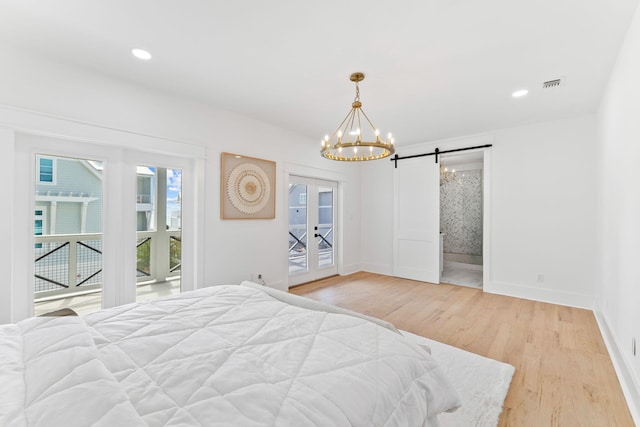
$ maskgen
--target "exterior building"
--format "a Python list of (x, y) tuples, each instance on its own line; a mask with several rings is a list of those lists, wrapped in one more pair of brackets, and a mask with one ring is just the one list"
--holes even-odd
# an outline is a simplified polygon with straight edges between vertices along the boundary
[[(102, 195), (102, 163), (89, 160), (48, 156), (37, 156), (36, 184), (35, 235), (102, 233), (103, 204)], [(138, 231), (148, 231), (154, 222), (154, 212), (156, 179), (154, 171), (148, 167), (138, 166), (137, 175), (137, 199), (136, 208)]]

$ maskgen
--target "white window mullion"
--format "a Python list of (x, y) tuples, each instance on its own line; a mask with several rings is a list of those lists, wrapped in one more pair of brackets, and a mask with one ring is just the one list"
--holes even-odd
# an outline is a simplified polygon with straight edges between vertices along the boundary
[(103, 240), (103, 294), (102, 301), (103, 307), (111, 307), (135, 301), (136, 281), (136, 217), (130, 213), (135, 212), (136, 194), (136, 165), (126, 161), (122, 150), (117, 150), (118, 154), (113, 160), (106, 162), (104, 170), (104, 193)]

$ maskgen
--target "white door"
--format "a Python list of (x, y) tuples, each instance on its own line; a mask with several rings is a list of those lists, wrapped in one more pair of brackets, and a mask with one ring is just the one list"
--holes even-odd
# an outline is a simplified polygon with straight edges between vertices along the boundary
[(289, 267), (289, 285), (291, 286), (315, 280), (337, 274), (336, 239), (336, 216), (337, 182), (291, 176), (289, 186), (289, 231), (288, 259)]
[(398, 161), (398, 166), (394, 171), (394, 257), (393, 272), (394, 276), (439, 284), (440, 275), (439, 220), (439, 165), (435, 163), (433, 156)]

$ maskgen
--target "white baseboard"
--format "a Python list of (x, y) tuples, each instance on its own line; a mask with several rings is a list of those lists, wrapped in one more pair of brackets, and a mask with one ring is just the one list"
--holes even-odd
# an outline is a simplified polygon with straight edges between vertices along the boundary
[(389, 276), (393, 276), (393, 269), (391, 265), (385, 264), (381, 264), (363, 263), (363, 271), (371, 273), (379, 274)]
[(357, 272), (362, 271), (361, 265), (359, 264), (350, 264), (348, 265), (343, 265), (339, 272), (338, 271), (339, 275), (343, 276), (352, 274)]
[(544, 302), (561, 305), (593, 310), (595, 304), (593, 295), (560, 291), (554, 289), (537, 287), (503, 282), (491, 281), (488, 283), (483, 283), (483, 291), (503, 295)]
[(640, 426), (640, 387), (635, 379), (633, 372), (627, 364), (620, 347), (617, 343), (608, 325), (606, 318), (603, 313), (594, 310), (594, 314), (607, 348), (615, 370), (620, 383), (628, 406), (633, 419), (636, 425)]

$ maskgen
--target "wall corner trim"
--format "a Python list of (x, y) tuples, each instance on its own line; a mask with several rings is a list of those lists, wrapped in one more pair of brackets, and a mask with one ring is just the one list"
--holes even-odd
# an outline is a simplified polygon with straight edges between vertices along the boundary
[(640, 426), (640, 387), (634, 377), (633, 372), (627, 364), (622, 352), (609, 328), (608, 323), (604, 314), (594, 309), (594, 315), (608, 351), (618, 378), (630, 412), (635, 424)]

